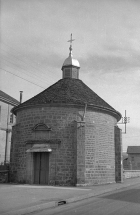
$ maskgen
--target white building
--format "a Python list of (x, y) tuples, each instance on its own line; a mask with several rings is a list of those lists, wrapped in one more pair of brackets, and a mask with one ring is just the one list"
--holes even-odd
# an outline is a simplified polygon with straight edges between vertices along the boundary
[(19, 101), (18, 101), (12, 97), (0, 90), (0, 164), (7, 163), (9, 163), (10, 159), (10, 155), (11, 137), (12, 125), (14, 124), (15, 120), (15, 116), (11, 113), (11, 109), (15, 106), (19, 105)]

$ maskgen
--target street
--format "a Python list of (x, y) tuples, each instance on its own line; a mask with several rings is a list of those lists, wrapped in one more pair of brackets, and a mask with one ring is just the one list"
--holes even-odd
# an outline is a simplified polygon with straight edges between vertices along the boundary
[(108, 194), (100, 195), (101, 196), (91, 198), (81, 201), (75, 203), (62, 205), (55, 208), (45, 210), (41, 211), (35, 212), (32, 214), (39, 215), (51, 215), (55, 214), (68, 215), (74, 215), (72, 214), (79, 215), (129, 215), (133, 215), (140, 214), (140, 185), (136, 186), (132, 186), (126, 189), (126, 188), (115, 192), (115, 191)]
[[(97, 214), (104, 215), (113, 214), (117, 214), (121, 215), (126, 214), (130, 214), (134, 215), (136, 214), (140, 214), (140, 177), (137, 178), (125, 179), (123, 183), (119, 183), (100, 185), (88, 187), (68, 187), (50, 186), (46, 186), (23, 184), (0, 184), (0, 215), (25, 215), (29, 214), (40, 215), (45, 215), (60, 214), (64, 215), (71, 214), (84, 214), (88, 215)], [(64, 201), (67, 204), (61, 205)]]

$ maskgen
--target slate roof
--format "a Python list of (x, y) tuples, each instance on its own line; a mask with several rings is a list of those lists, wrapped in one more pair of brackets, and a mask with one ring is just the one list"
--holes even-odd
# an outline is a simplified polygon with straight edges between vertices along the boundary
[(26, 107), (27, 106), (31, 106), (47, 104), (68, 104), (81, 105), (85, 105), (85, 103), (88, 105), (100, 107), (114, 112), (118, 114), (118, 118), (121, 118), (121, 114), (118, 112), (94, 92), (85, 84), (80, 80), (79, 79), (63, 78), (65, 79), (61, 79), (57, 82), (42, 92), (32, 98), (21, 104), (13, 109), (13, 111), (16, 115), (16, 111), (20, 108)]
[(136, 154), (139, 153), (140, 153), (140, 146), (128, 146), (127, 151), (128, 154), (132, 154), (135, 153), (133, 154), (137, 153)]
[(15, 99), (4, 92), (0, 90), (0, 101), (2, 101), (8, 104), (10, 104), (14, 106), (18, 105), (21, 103)]

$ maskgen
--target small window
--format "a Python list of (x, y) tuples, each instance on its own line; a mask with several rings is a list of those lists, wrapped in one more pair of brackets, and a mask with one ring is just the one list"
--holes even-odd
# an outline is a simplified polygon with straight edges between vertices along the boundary
[(10, 123), (13, 123), (13, 114), (11, 112), (10, 117)]
[(134, 156), (132, 156), (131, 159), (131, 161), (134, 161)]
[(64, 72), (64, 77), (66, 78), (71, 77), (71, 70), (69, 69), (65, 69)]

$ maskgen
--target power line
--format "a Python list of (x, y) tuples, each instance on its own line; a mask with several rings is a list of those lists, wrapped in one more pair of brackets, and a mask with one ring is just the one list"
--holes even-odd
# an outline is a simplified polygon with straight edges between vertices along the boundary
[[(35, 67), (30, 64), (28, 64), (27, 62), (25, 62), (18, 57), (15, 57), (15, 56), (11, 55), (12, 58), (14, 58), (14, 59), (18, 59), (18, 61), (20, 61), (25, 64), (24, 67), (26, 66), (32, 67), (32, 69), (35, 69), (36, 71), (40, 71)], [(34, 74), (34, 72), (31, 72), (31, 70), (30, 71), (30, 73), (39, 78), (40, 76), (37, 75), (35, 74)], [(14, 62), (15, 63), (13, 60), (13, 59), (9, 59), (12, 60), (13, 62), (11, 62), (6, 59), (3, 59), (11, 63), (13, 63)], [(43, 73), (43, 75), (45, 75), (46, 76), (46, 74), (42, 70), (41, 73)], [(3, 48), (2, 50), (7, 53)], [(47, 75), (47, 77), (49, 76)], [(11, 53), (10, 54), (11, 54)], [(3, 57), (3, 56), (2, 57)], [(17, 63), (17, 62), (16, 62)], [(17, 65), (16, 65), (17, 66)]]
[[(19, 60), (28, 65), (32, 67), (33, 68), (35, 68), (38, 72), (37, 68), (30, 64), (28, 64), (19, 58), (15, 57), (13, 57), (19, 59)], [(16, 53), (19, 53), (17, 50), (3, 42), (4, 45), (16, 51)], [(44, 75), (46, 75), (44, 72), (44, 71), (41, 70), (42, 73), (44, 73)], [(23, 57), (27, 59), (27, 57), (25, 56)], [(33, 61), (31, 62), (35, 63), (37, 62)], [(4, 48), (3, 50), (5, 51)]]
[(24, 80), (37, 86), (41, 88), (45, 89), (45, 88), (41, 86), (30, 81), (15, 74), (9, 71), (2, 68), (0, 68), (0, 69), (9, 73), (13, 75), (18, 77), (19, 78), (20, 78)]
[[(38, 76), (34, 74), (34, 76), (35, 76), (37, 77), (33, 77), (33, 76), (28, 74), (28, 75), (25, 73), (26, 71), (26, 70), (22, 68), (20, 69), (25, 71), (24, 73), (25, 74), (28, 76), (30, 76), (30, 77), (38, 79), (39, 81), (43, 81), (41, 79), (40, 80)], [(11, 62), (8, 60), (3, 58), (3, 60), (7, 61), (8, 62), (19, 68), (21, 68), (13, 62)], [(32, 72), (31, 74), (33, 74)], [(27, 69), (27, 71), (28, 71), (28, 70)], [(30, 73), (30, 72), (29, 71), (29, 73)]]

